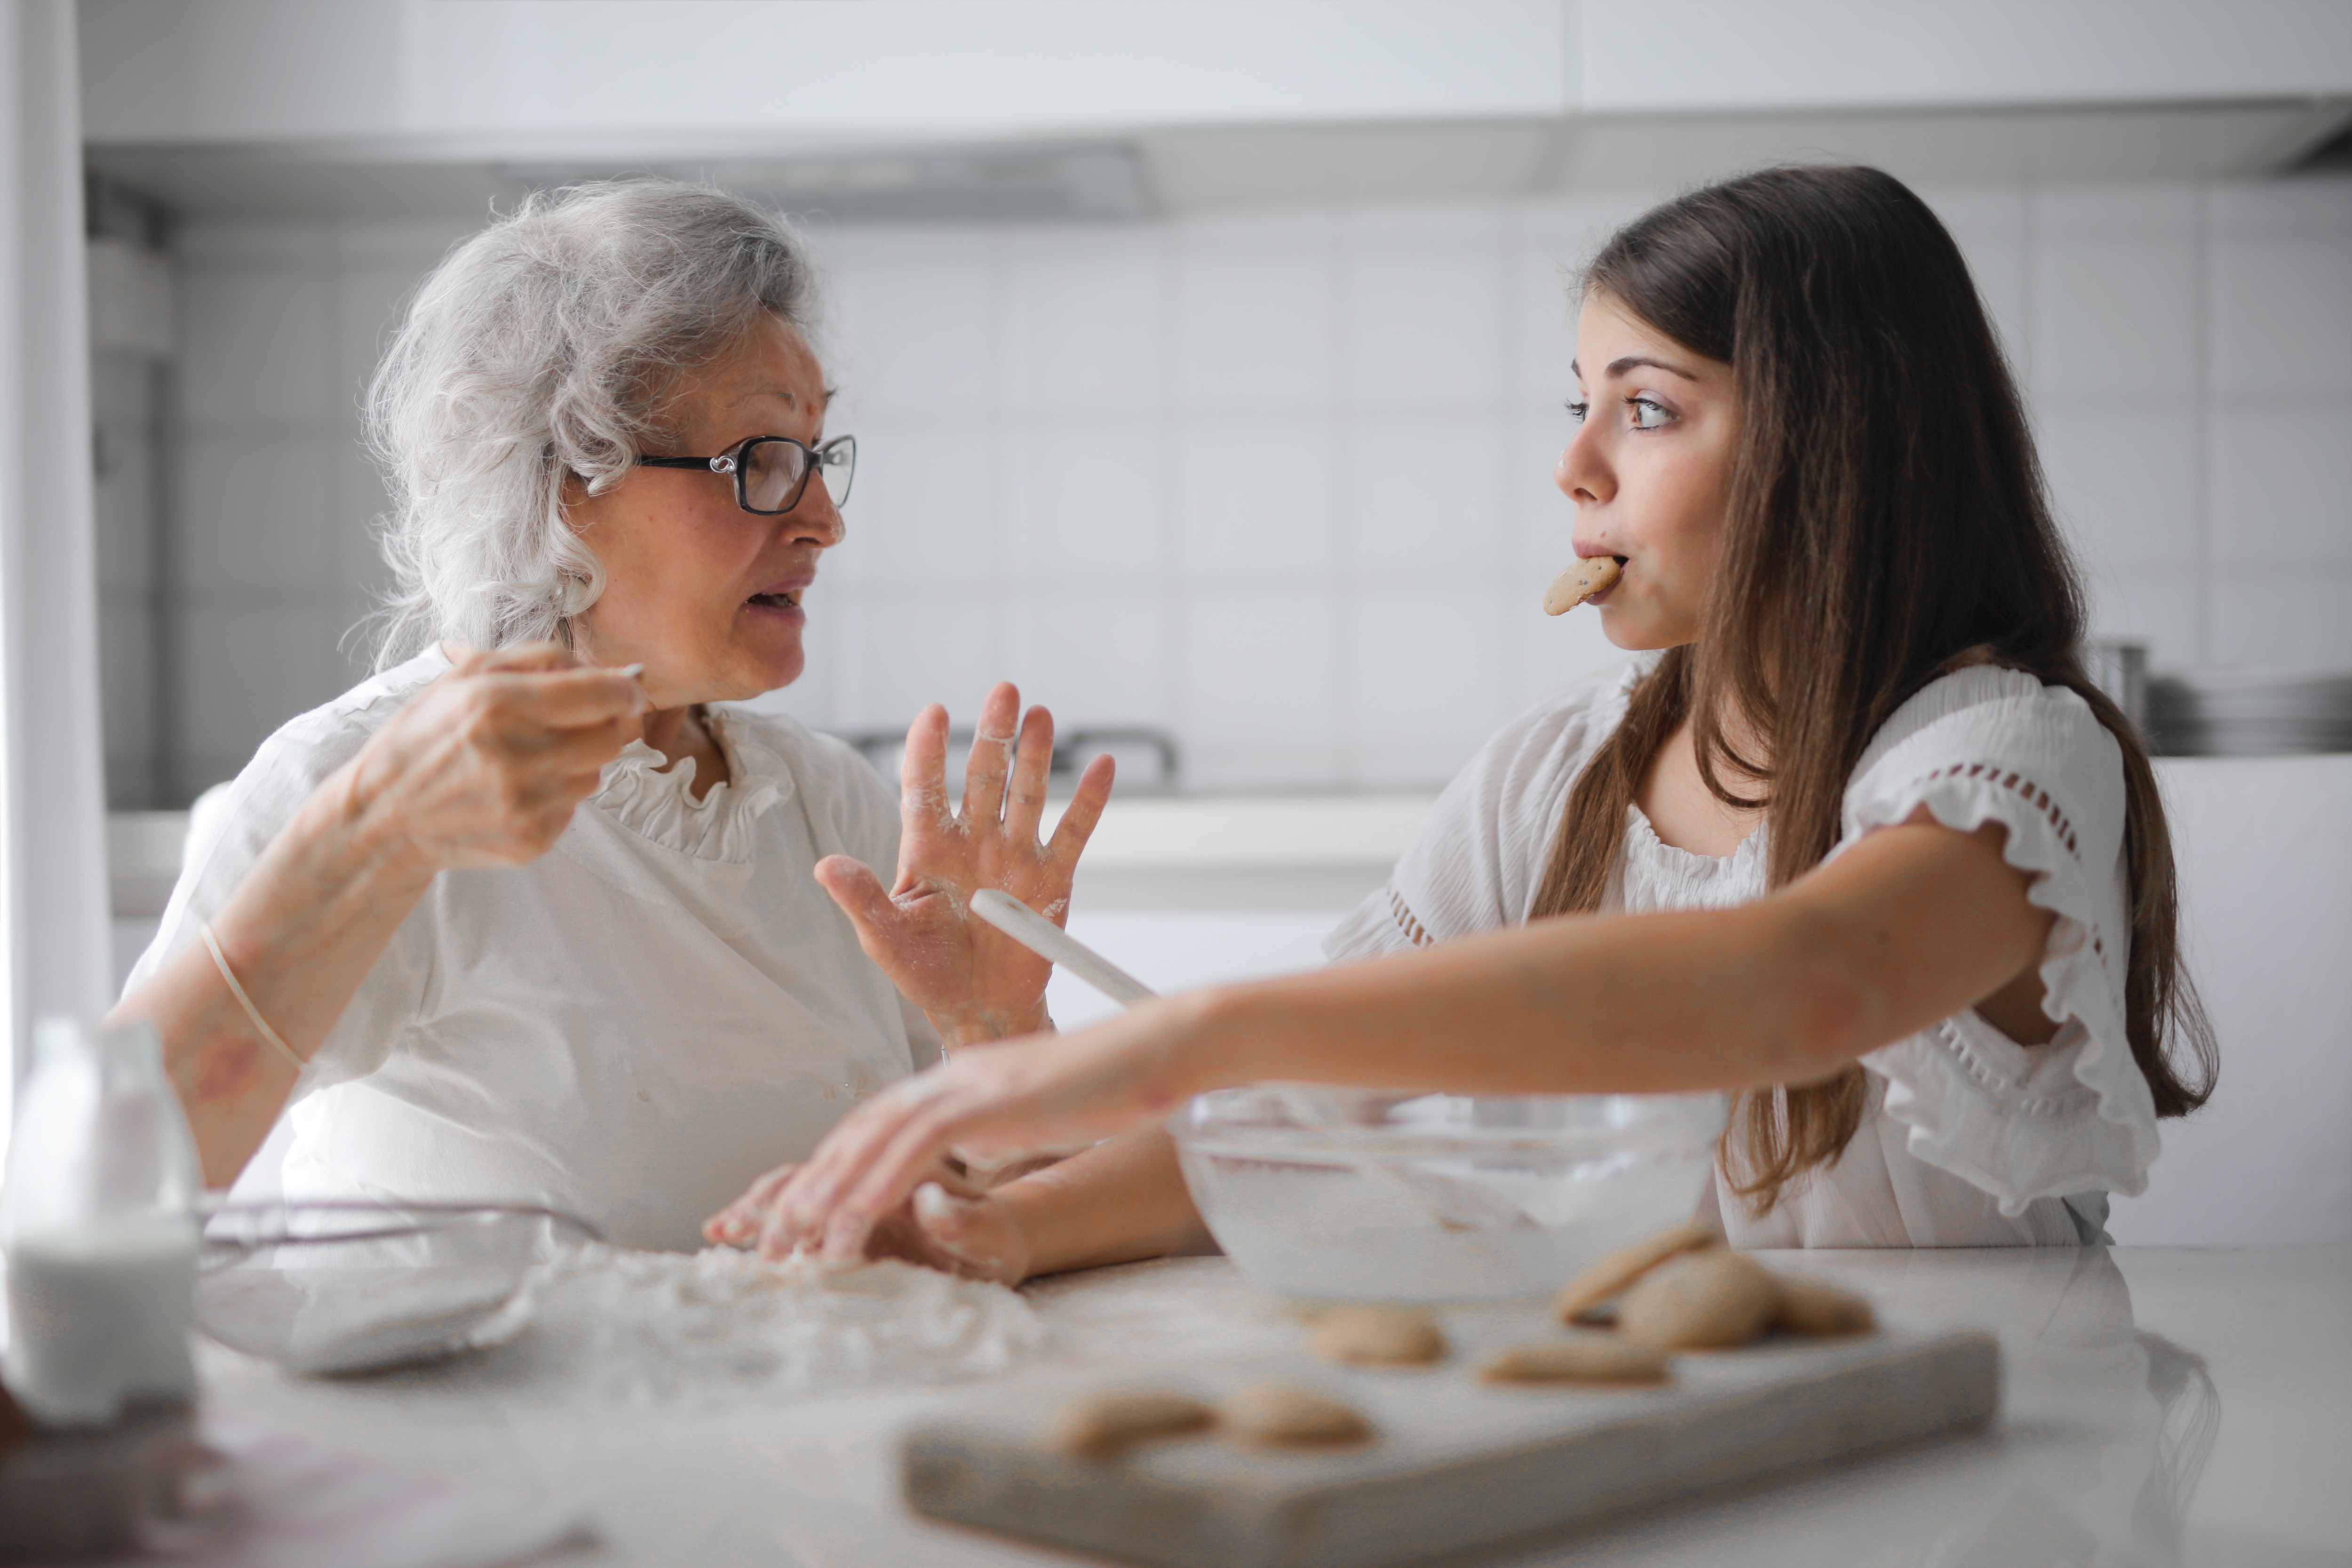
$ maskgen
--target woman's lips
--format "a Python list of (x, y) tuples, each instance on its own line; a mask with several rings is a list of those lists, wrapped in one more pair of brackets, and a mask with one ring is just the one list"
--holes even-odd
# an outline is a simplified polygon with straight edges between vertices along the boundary
[(796, 624), (805, 619), (805, 613), (801, 605), (802, 598), (810, 584), (806, 579), (772, 584), (751, 595), (745, 604), (755, 614), (788, 620)]

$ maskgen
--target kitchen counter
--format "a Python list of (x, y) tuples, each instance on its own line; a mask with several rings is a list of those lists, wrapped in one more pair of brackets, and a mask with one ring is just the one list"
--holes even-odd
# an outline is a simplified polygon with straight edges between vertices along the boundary
[[(1827, 1277), (1868, 1292), (1895, 1328), (1986, 1327), (2000, 1331), (2004, 1359), (2003, 1414), (1990, 1431), (1632, 1515), (1587, 1531), (1476, 1557), (1482, 1565), (1568, 1563), (2014, 1568), (2057, 1564), (2306, 1568), (2352, 1562), (2352, 1500), (2338, 1447), (2352, 1393), (2352, 1246), (1760, 1254), (1773, 1267)], [(1069, 1558), (915, 1520), (897, 1500), (892, 1436), (908, 1420), (971, 1394), (974, 1385), (828, 1394), (714, 1408), (614, 1407), (536, 1376), (529, 1333), (508, 1346), (436, 1366), (362, 1380), (298, 1381), (208, 1344), (201, 1360), (208, 1405), (406, 1468), (578, 1509), (598, 1539), (555, 1560), (600, 1564), (932, 1568), (1072, 1562)], [(1150, 1368), (1294, 1343), (1297, 1324), (1222, 1258), (1161, 1260), (1036, 1282), (1026, 1291), (1053, 1334), (1052, 1349), (1006, 1379), (1083, 1367)]]

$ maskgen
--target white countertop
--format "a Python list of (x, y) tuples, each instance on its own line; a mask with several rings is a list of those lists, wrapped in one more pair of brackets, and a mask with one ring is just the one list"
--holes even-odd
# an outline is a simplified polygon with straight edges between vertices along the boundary
[[(2052, 1564), (2285, 1568), (2352, 1562), (2352, 1500), (2339, 1444), (2352, 1400), (2352, 1247), (1777, 1254), (1772, 1266), (1834, 1278), (1872, 1294), (1891, 1326), (1997, 1328), (2004, 1352), (2004, 1413), (1991, 1431), (1640, 1513), (1587, 1532), (1478, 1557), (1482, 1564), (1579, 1563), (2011, 1568)], [(419, 1471), (579, 1507), (600, 1539), (559, 1559), (585, 1563), (946, 1568), (1073, 1561), (913, 1519), (898, 1501), (891, 1439), (908, 1420), (972, 1391), (962, 1387), (834, 1394), (705, 1410), (600, 1407), (549, 1380), (528, 1336), (495, 1352), (404, 1373), (335, 1382), (293, 1380), (209, 1345), (202, 1362), (209, 1404)], [(1031, 1377), (1076, 1366), (1148, 1366), (1277, 1348), (1299, 1331), (1277, 1300), (1248, 1285), (1223, 1258), (1173, 1259), (1041, 1281), (1027, 1290), (1055, 1336), (1049, 1355), (1006, 1377)]]

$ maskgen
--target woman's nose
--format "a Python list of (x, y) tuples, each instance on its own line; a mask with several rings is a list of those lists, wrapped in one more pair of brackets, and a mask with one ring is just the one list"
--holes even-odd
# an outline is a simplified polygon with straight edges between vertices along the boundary
[(1593, 428), (1589, 425), (1580, 427), (1560, 454), (1555, 468), (1555, 485), (1572, 501), (1597, 503), (1605, 502), (1613, 491), (1613, 479), (1606, 463), (1596, 448)]
[(810, 485), (801, 502), (784, 516), (788, 536), (796, 542), (807, 542), (822, 549), (839, 544), (845, 536), (845, 520), (820, 480)]

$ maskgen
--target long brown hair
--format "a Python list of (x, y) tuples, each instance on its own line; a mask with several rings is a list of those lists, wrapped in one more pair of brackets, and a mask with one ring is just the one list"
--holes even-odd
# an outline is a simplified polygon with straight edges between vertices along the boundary
[[(1688, 719), (1702, 779), (1727, 804), (1767, 810), (1769, 884), (1783, 887), (1820, 864), (1837, 840), (1843, 792), (1868, 741), (1904, 701), (1955, 663), (1985, 658), (2076, 691), (2120, 744), (2126, 786), (2130, 939), (2125, 989), (2126, 1037), (2160, 1116), (2182, 1116), (2210, 1096), (2218, 1054), (2179, 952), (2175, 868), (2161, 801), (2146, 750), (2125, 714), (2086, 677), (2078, 655), (2084, 618), (2079, 578), (2053, 518), (2021, 402), (1958, 249), (1930, 208), (1895, 178), (1869, 167), (1777, 168), (1700, 188), (1654, 209), (1615, 235), (1588, 268), (1584, 282), (1686, 349), (1731, 365), (1741, 408), (1722, 564), (1696, 643), (1667, 651), (1571, 790), (1532, 911), (1536, 917), (1598, 910), (1607, 893), (1630, 805), (1659, 747)], [(1733, 1189), (1768, 1213), (1790, 1180), (1838, 1158), (1859, 1127), (1866, 1103), (1862, 1068), (1851, 1066), (1824, 1081), (1745, 1094), (1725, 1142)], [(1760, 736), (1768, 754), (1740, 755), (1731, 731)]]

